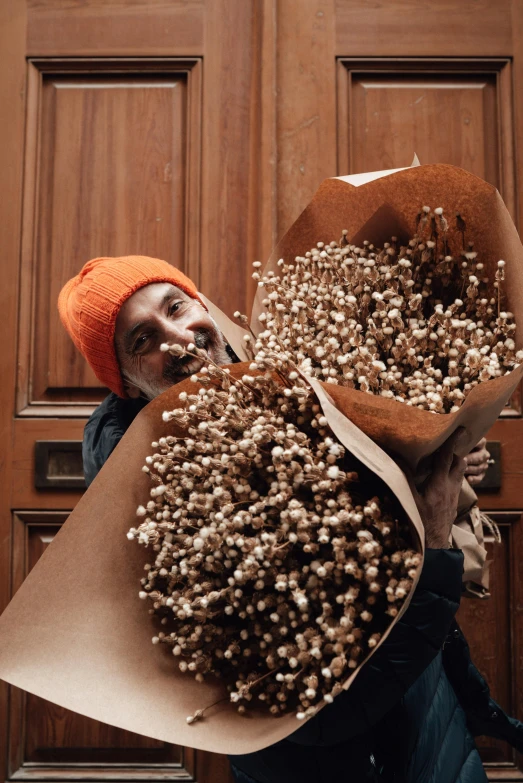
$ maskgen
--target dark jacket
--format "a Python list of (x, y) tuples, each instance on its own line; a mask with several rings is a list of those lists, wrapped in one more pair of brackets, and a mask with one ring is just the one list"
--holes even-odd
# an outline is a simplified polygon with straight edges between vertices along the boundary
[(142, 398), (134, 399), (123, 399), (111, 392), (95, 410), (86, 423), (82, 446), (82, 454), (84, 475), (87, 486), (90, 485), (136, 416), (146, 405), (148, 401)]
[[(463, 556), (459, 550), (427, 550), (420, 582), (405, 614), (347, 691), (284, 740), (256, 753), (230, 757), (236, 783), (301, 783), (378, 781), (400, 783), (484, 783), (486, 777), (472, 737), (482, 734), (506, 740), (523, 752), (523, 724), (507, 716), (490, 696), (488, 686), (471, 661), (468, 645), (454, 618), (460, 602)], [(144, 400), (122, 400), (112, 393), (93, 413), (85, 427), (83, 446), (84, 472), (87, 484), (91, 483), (139, 411), (148, 403)]]

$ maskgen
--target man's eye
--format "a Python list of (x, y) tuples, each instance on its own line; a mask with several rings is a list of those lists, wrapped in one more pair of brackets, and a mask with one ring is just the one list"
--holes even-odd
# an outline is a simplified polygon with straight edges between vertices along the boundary
[(136, 341), (133, 347), (133, 351), (136, 352), (140, 350), (140, 349), (144, 347), (149, 339), (149, 335), (145, 334), (146, 335), (141, 335)]
[(182, 301), (176, 301), (178, 302), (173, 302), (169, 307), (169, 315), (171, 315), (175, 314), (183, 303)]

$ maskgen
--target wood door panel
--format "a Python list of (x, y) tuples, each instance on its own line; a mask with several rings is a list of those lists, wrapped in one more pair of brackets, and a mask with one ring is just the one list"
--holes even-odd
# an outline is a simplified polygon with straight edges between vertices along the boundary
[(183, 748), (119, 729), (84, 717), (43, 699), (27, 694), (25, 701), (25, 743), (23, 764), (53, 764), (57, 765), (80, 764), (138, 764), (142, 765), (157, 764), (175, 764), (179, 766), (183, 764)]
[[(14, 548), (0, 549), (2, 607), (44, 547), (81, 495), (78, 490), (34, 489), (34, 440), (79, 440), (85, 418), (105, 393), (71, 347), (58, 322), (55, 299), (60, 286), (88, 257), (107, 252), (142, 252), (173, 257), (227, 313), (246, 309), (251, 301), (250, 262), (267, 258), (273, 243), (288, 229), (325, 177), (391, 165), (409, 165), (414, 146), (423, 161), (444, 160), (465, 166), (497, 184), (515, 220), (523, 205), (516, 197), (516, 172), (523, 164), (523, 143), (514, 154), (514, 138), (523, 139), (523, 6), (515, 0), (398, 0), (374, 3), (359, 0), (108, 0), (4, 0), (0, 7), (4, 75), (0, 93), (10, 121), (0, 129), (0, 180), (5, 198), (1, 208), (3, 279), (0, 295), (7, 338), (1, 356), (0, 429), (5, 450), (0, 477), (0, 534), (6, 542), (14, 519)], [(42, 781), (167, 779), (216, 783), (232, 782), (227, 757), (166, 746), (87, 720), (0, 684), (1, 765), (12, 779)], [(503, 544), (494, 549), (493, 598), (486, 602), (466, 602), (462, 611), (473, 654), (501, 702), (522, 718), (523, 624), (522, 521), (502, 518)], [(516, 396), (488, 436), (502, 443), (502, 489), (480, 495), (482, 507), (498, 510), (522, 509), (521, 398)], [(506, 746), (481, 742), (490, 780), (523, 780)]]
[(131, 254), (153, 255), (170, 261), (176, 266), (183, 267), (184, 145), (186, 86), (183, 79), (115, 77), (109, 79), (68, 77), (52, 77), (43, 80), (42, 101), (39, 219), (36, 243), (37, 283), (36, 322), (41, 325), (45, 311), (51, 316), (47, 342), (39, 339), (35, 351), (33, 400), (41, 401), (57, 390), (101, 386), (52, 311), (62, 285), (75, 274), (86, 260), (98, 256), (115, 256)]
[[(232, 783), (232, 774), (227, 756), (198, 751), (153, 739), (84, 717), (17, 688), (11, 687), (6, 725), (9, 729), (7, 740), (9, 779), (24, 781), (60, 780), (77, 781), (101, 780), (158, 781), (171, 780), (190, 783)], [(69, 511), (52, 511), (32, 510), (13, 513), (11, 559), (12, 589), (14, 594), (30, 572), (67, 518)]]
[(417, 153), (422, 163), (447, 163), (462, 167), (493, 184), (502, 194), (511, 214), (516, 215), (516, 192), (514, 174), (513, 112), (510, 97), (513, 82), (509, 60), (435, 60), (426, 59), (392, 60), (378, 59), (356, 60), (340, 58), (338, 62), (338, 163), (341, 173), (378, 170), (410, 165), (413, 153)]
[(482, 490), (478, 491), (480, 507), (487, 509), (502, 510), (517, 509), (523, 507), (523, 469), (522, 428), (523, 420), (519, 417), (503, 417), (498, 419), (488, 433), (487, 439), (500, 442), (501, 452), (502, 485), (500, 489), (492, 491)]
[(206, 5), (203, 0), (138, 0), (132, 3), (101, 0), (69, 3), (65, 9), (62, 0), (28, 0), (27, 52), (31, 56), (97, 56), (108, 53), (122, 56), (143, 54), (154, 55), (185, 56), (202, 54)]
[(495, 80), (491, 74), (486, 78), (474, 75), (462, 76), (425, 74), (417, 76), (395, 74), (387, 75), (354, 75), (352, 82), (351, 112), (353, 133), (351, 156), (364, 171), (393, 168), (410, 158), (413, 149), (424, 163), (447, 163), (458, 165), (497, 185), (497, 116), (492, 110), (495, 105)]
[[(523, 566), (521, 562), (523, 553), (522, 537), (523, 511), (508, 511), (500, 512), (496, 510), (487, 512), (498, 525), (501, 535), (501, 543), (496, 543), (492, 536), (487, 537), (488, 558), (492, 560), (490, 575), (491, 598), (483, 600), (463, 598), (457, 618), (469, 643), (473, 661), (488, 683), (493, 697), (508, 714), (520, 717), (523, 713), (523, 670), (520, 664), (523, 627), (521, 620), (521, 607)], [(477, 741), (481, 756), (487, 768), (495, 771), (504, 768), (505, 772), (514, 775), (510, 779), (523, 779), (521, 772), (521, 760), (507, 743), (487, 737), (479, 737)], [(518, 607), (516, 611), (511, 611), (513, 606)]]
[(35, 484), (35, 441), (82, 441), (85, 419), (32, 419), (28, 418), (18, 420), (13, 444), (12, 477), (10, 489), (10, 508), (39, 509), (45, 508), (54, 510), (61, 509), (67, 510), (73, 508), (83, 494), (80, 489), (66, 489), (56, 488), (36, 489)]
[(503, 56), (513, 51), (513, 32), (511, 26), (511, 0), (464, 0), (457, 2), (450, 0), (394, 0), (378, 3), (363, 2), (359, 0), (336, 0), (336, 54), (368, 57), (371, 52), (383, 56), (475, 56)]
[(198, 268), (190, 263), (198, 240), (194, 231), (187, 231), (192, 181), (199, 178), (199, 158), (189, 153), (199, 135), (199, 125), (192, 127), (189, 102), (199, 104), (198, 60), (188, 62), (155, 63), (148, 73), (146, 64), (125, 69), (111, 62), (79, 63), (51, 67), (45, 62), (30, 64), (29, 119), (27, 133), (29, 154), (26, 163), (24, 234), (27, 272), (35, 270), (22, 278), (22, 298), (32, 315), (33, 330), (22, 329), (21, 348), (23, 372), (20, 385), (20, 409), (38, 416), (42, 403), (68, 410), (67, 402), (94, 404), (107, 394), (73, 344), (59, 320), (56, 304), (61, 287), (92, 257), (138, 254), (160, 257), (189, 273), (198, 284)]

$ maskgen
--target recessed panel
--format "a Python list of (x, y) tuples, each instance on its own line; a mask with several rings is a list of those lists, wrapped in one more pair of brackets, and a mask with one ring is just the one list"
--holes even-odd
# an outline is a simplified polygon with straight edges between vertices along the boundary
[(95, 400), (104, 395), (101, 386), (65, 332), (58, 318), (56, 303), (61, 286), (92, 257), (140, 254), (162, 258), (183, 269), (185, 260), (186, 113), (187, 91), (186, 74), (110, 75), (44, 75), (40, 98), (41, 105), (38, 129), (38, 185), (36, 191), (34, 257), (36, 275), (32, 353), (32, 402)]
[(413, 153), (417, 153), (422, 163), (448, 163), (462, 167), (498, 186), (498, 136), (495, 84), (495, 76), (422, 73), (406, 74), (392, 73), (353, 74), (349, 84), (351, 125), (350, 143), (350, 162), (352, 171), (371, 171), (410, 165)]

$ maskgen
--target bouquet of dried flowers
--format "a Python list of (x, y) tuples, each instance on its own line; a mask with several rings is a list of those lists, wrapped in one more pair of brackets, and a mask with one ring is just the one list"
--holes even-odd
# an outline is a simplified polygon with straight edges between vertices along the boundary
[[(463, 450), (471, 450), (494, 422), (522, 377), (523, 332), (514, 328), (523, 318), (523, 259), (520, 239), (500, 195), (490, 184), (456, 167), (439, 164), (324, 181), (309, 204), (277, 245), (260, 277), (250, 325), (255, 336), (250, 342), (255, 352), (270, 342), (284, 352), (289, 349), (306, 374), (323, 382), (334, 405), (345, 410), (353, 423), (386, 451), (401, 456), (413, 471), (429, 467), (431, 456), (459, 425), (467, 430), (468, 441)], [(225, 322), (222, 331), (241, 354), (246, 341)], [(460, 509), (471, 508), (464, 492)]]
[[(342, 684), (376, 645), (407, 597), (421, 561), (402, 508), (390, 495), (382, 481), (349, 454), (334, 437), (310, 387), (290, 357), (267, 348), (257, 356), (250, 373), (231, 378), (230, 370), (210, 363), (204, 352), (192, 345), (184, 352), (207, 361), (194, 380), (200, 387), (194, 394), (180, 393), (181, 408), (163, 413), (164, 422), (174, 422), (183, 435), (168, 435), (153, 443), (156, 452), (147, 458), (144, 469), (152, 478), (151, 500), (137, 512), (142, 522), (127, 535), (154, 550), (154, 562), (146, 564), (140, 597), (152, 603), (149, 612), (159, 618), (161, 628), (152, 643), (169, 645), (180, 669), (202, 682), (208, 673), (222, 678), (239, 712), (244, 712), (252, 699), (264, 703), (274, 716), (293, 709), (299, 719), (308, 717), (342, 690)], [(187, 719), (190, 723), (204, 715), (199, 709)], [(180, 346), (163, 346), (174, 354), (182, 354)]]

